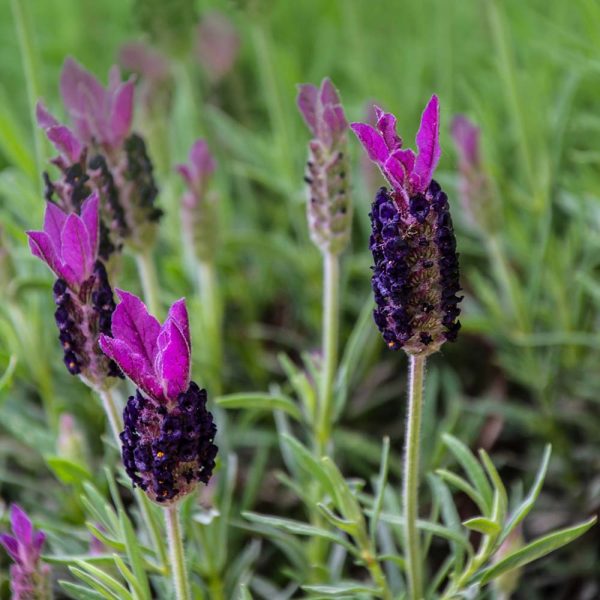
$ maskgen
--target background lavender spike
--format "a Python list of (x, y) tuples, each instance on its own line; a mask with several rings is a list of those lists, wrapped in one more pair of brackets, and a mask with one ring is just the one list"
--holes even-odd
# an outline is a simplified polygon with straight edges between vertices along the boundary
[(10, 571), (10, 582), (13, 600), (51, 600), (51, 582), (50, 577), (51, 573), (49, 565), (43, 564), (41, 560), (41, 553), (46, 537), (44, 533), (34, 529), (31, 521), (25, 512), (18, 505), (13, 504), (11, 511), (11, 526), (13, 535), (5, 534), (0, 534), (0, 543), (6, 550), (13, 561)]
[(307, 214), (311, 239), (322, 251), (338, 255), (346, 248), (350, 238), (352, 218), (352, 206), (349, 195), (349, 168), (347, 156), (347, 124), (337, 91), (327, 77), (318, 88), (311, 84), (303, 84), (299, 86), (297, 105), (313, 136), (309, 143), (309, 156), (306, 166), (305, 179), (308, 199)]

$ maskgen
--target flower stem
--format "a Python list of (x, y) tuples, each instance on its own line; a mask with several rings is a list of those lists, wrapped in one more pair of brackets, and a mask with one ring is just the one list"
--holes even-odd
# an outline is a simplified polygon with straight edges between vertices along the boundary
[(165, 507), (165, 516), (168, 539), (170, 560), (175, 591), (175, 598), (178, 600), (191, 600), (185, 563), (184, 552), (177, 504)]
[(425, 365), (426, 357), (410, 355), (410, 359), (407, 425), (403, 471), (404, 475), (403, 488), (403, 507), (405, 523), (404, 528), (404, 539), (410, 600), (422, 600), (422, 576), (419, 535), (417, 530), (419, 469), (420, 437)]
[(98, 392), (113, 435), (118, 448), (121, 442), (119, 435), (123, 428), (122, 424), (122, 420), (116, 405), (114, 398), (110, 389), (105, 389)]
[(152, 256), (151, 251), (148, 249), (144, 251), (136, 253), (136, 262), (146, 304), (150, 313), (160, 318), (160, 302), (158, 296), (158, 283), (155, 265)]
[(216, 395), (220, 394), (222, 363), (222, 316), (223, 312), (217, 279), (214, 264), (209, 261), (198, 261), (198, 277), (199, 295), (201, 302), (203, 327), (207, 339), (205, 343), (210, 351), (207, 357), (210, 362), (211, 371), (214, 375), (213, 391)]
[(333, 398), (333, 386), (337, 365), (339, 327), (339, 283), (340, 275), (338, 255), (327, 251), (324, 255), (323, 270), (323, 318), (322, 363), (316, 436), (317, 440), (317, 447), (320, 455), (324, 455), (327, 451), (331, 430), (331, 418)]

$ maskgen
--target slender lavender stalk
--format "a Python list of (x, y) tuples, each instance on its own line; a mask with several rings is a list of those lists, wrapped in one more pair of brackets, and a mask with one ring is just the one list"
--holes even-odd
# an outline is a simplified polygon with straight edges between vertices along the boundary
[(218, 240), (217, 195), (208, 191), (211, 179), (217, 165), (205, 140), (197, 140), (190, 149), (187, 163), (176, 166), (187, 187), (181, 199), (181, 222), (185, 246), (192, 256), (197, 274), (199, 296), (201, 301), (202, 321), (210, 363), (213, 368), (215, 383), (220, 388), (223, 353), (221, 340), (223, 312), (215, 264), (215, 256)]
[(319, 454), (326, 454), (331, 432), (331, 416), (333, 400), (333, 388), (338, 359), (339, 315), (339, 257), (348, 244), (351, 230), (352, 208), (348, 191), (347, 132), (348, 126), (338, 94), (330, 79), (324, 79), (319, 88), (310, 84), (299, 85), (298, 107), (313, 136), (309, 144), (309, 154), (305, 178), (308, 193), (307, 214), (311, 239), (321, 250), (323, 257), (323, 320), (322, 361), (317, 420), (315, 429), (316, 443)]
[(460, 302), (456, 243), (446, 195), (432, 178), (441, 153), (439, 142), (439, 104), (435, 94), (424, 110), (416, 140), (418, 155), (409, 149), (402, 149), (402, 141), (396, 133), (396, 118), (376, 107), (377, 127), (358, 123), (352, 124), (352, 128), (372, 160), (377, 164), (392, 187), (391, 192), (382, 187), (377, 193), (371, 212), (372, 232), (370, 245), (374, 260), (372, 283), (376, 305), (374, 319), (390, 350), (404, 349), (410, 358), (407, 428), (404, 459), (403, 504), (405, 527), (405, 548), (410, 599), (419, 600), (423, 597), (422, 560), (417, 526), (420, 441), (420, 428), (426, 357), (438, 350), (444, 342), (455, 340), (460, 324), (457, 320)]

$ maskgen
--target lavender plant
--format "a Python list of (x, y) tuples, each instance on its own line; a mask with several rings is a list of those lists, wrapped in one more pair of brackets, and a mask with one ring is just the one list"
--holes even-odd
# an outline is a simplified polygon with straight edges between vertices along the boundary
[[(421, 37), (420, 9), (406, 5), (401, 22), (390, 18), (390, 4), (329, 6), (318, 19), (304, 4), (275, 8), (264, 2), (234, 3), (216, 17), (210, 4), (138, 2), (127, 28), (106, 16), (117, 4), (80, 8), (85, 28), (69, 13), (13, 0), (31, 113), (44, 88), (36, 57), (48, 45), (35, 43), (35, 21), (52, 22), (58, 39), (96, 68), (121, 47), (120, 63), (140, 76), (124, 80), (114, 67), (106, 87), (71, 58), (60, 76), (67, 126), (38, 103), (35, 158), (12, 99), (0, 92), (0, 186), (2, 229), (0, 244), (0, 361), (7, 363), (0, 377), (0, 494), (41, 516), (47, 541), (14, 506), (11, 534), (0, 537), (14, 563), (10, 577), (15, 597), (59, 597), (146, 600), (153, 598), (399, 598), (424, 599), (546, 597), (568, 569), (570, 593), (595, 594), (592, 545), (546, 582), (547, 566), (522, 573), (530, 562), (580, 537), (594, 522), (593, 476), (585, 491), (566, 464), (593, 471), (594, 451), (568, 442), (570, 429), (584, 423), (590, 438), (594, 435), (593, 413), (578, 403), (597, 395), (590, 369), (597, 304), (589, 304), (596, 266), (589, 190), (584, 211), (550, 174), (572, 159), (558, 125), (584, 93), (575, 77), (560, 95), (552, 146), (535, 132), (545, 110), (527, 119), (516, 69), (528, 55), (512, 54), (502, 16), (521, 9), (485, 3), (508, 107), (478, 84), (494, 79), (477, 68), (453, 74), (450, 31), (465, 32), (465, 47), (479, 35), (466, 4), (438, 10)], [(406, 129), (431, 74), (448, 106), (476, 113), (481, 131), (461, 116), (450, 127), (458, 152), (457, 173), (438, 167), (444, 134), (437, 95), (426, 106), (417, 135), (417, 153), (403, 147), (393, 115), (376, 108), (371, 125), (353, 123), (353, 131), (390, 186), (377, 191), (369, 213), (363, 199), (376, 189), (375, 172), (354, 176), (347, 118), (371, 96), (403, 103), (397, 119)], [(297, 103), (311, 137), (301, 190), (302, 133), (292, 97), (297, 74), (331, 70), (344, 93), (345, 107), (330, 79), (300, 86)], [(28, 231), (31, 252), (55, 273), (53, 306), (42, 271), (26, 256), (23, 231), (41, 205), (46, 199), (43, 231)], [(581, 165), (592, 156), (593, 123), (586, 120), (586, 143), (575, 143), (577, 186), (597, 179)], [(382, 346), (377, 330), (389, 349), (405, 351), (409, 362), (406, 434), (400, 426), (405, 411), (396, 407), (404, 357)], [(58, 152), (41, 195), (38, 186), (44, 149), (41, 131)], [(101, 396), (113, 435), (101, 438), (101, 417), (78, 378)], [(551, 466), (549, 445), (534, 476), (538, 451), (523, 432), (552, 441), (560, 456)], [(586, 293), (564, 281), (579, 251), (585, 259), (571, 279), (586, 276)], [(562, 375), (570, 364), (581, 391), (564, 397)], [(148, 307), (135, 295), (118, 289), (116, 306), (112, 286), (135, 290), (136, 266)], [(391, 51), (398, 38), (413, 50), (408, 63)], [(515, 481), (517, 469), (534, 480), (526, 495)], [(103, 33), (103, 53), (86, 54), (98, 30)], [(123, 44), (137, 19), (145, 40)], [(450, 216), (454, 179), (463, 210)], [(59, 364), (51, 312), (57, 324), (65, 369)], [(173, 303), (163, 323), (160, 300), (188, 296)], [(456, 341), (462, 294), (464, 337)], [(155, 205), (159, 180), (165, 219)], [(382, 31), (382, 47), (363, 31)], [(561, 528), (549, 533), (547, 509)], [(530, 88), (527, 98), (539, 105), (540, 90)], [(225, 411), (208, 412), (208, 395)], [(143, 135), (132, 134), (134, 108)], [(9, 591), (0, 568), (0, 599)], [(552, 479), (542, 501), (537, 502), (545, 478)], [(553, 495), (569, 508), (550, 509)], [(580, 512), (591, 518), (567, 528)], [(216, 421), (219, 426), (220, 460), (216, 460)], [(402, 72), (402, 90), (388, 73)], [(128, 247), (138, 262), (118, 256)], [(75, 36), (85, 34), (85, 46), (76, 48)], [(192, 369), (209, 393), (191, 381)], [(541, 517), (525, 521), (537, 504)], [(173, 167), (190, 147), (187, 163)], [(369, 262), (373, 297), (367, 297)], [(124, 34), (112, 44), (112, 27)], [(462, 292), (456, 238), (460, 240)], [(206, 10), (196, 28), (196, 9)], [(595, 13), (586, 3), (586, 23)], [(185, 188), (179, 195), (176, 170)]]

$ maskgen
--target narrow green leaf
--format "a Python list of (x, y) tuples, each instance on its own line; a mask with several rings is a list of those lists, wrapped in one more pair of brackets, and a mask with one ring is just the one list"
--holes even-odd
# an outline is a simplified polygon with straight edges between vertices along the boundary
[(498, 495), (499, 501), (498, 511), (499, 511), (497, 522), (503, 523), (506, 515), (508, 504), (508, 497), (505, 486), (496, 468), (488, 454), (484, 449), (479, 449), (479, 456), (494, 487)]
[(253, 600), (253, 598), (246, 584), (240, 584), (237, 599), (240, 600)]
[[(472, 554), (472, 550), (465, 536), (455, 532), (447, 527), (434, 523), (418, 519), (416, 524), (418, 529), (431, 533), (436, 536), (455, 542), (463, 548), (470, 554)], [(405, 522), (404, 518), (398, 515), (381, 512), (380, 519), (391, 524), (396, 525), (403, 526)], [(372, 511), (366, 511), (368, 515)]]
[(336, 598), (349, 595), (354, 598), (355, 598), (357, 594), (368, 594), (372, 596), (380, 596), (380, 588), (352, 582), (341, 582), (333, 585), (308, 585), (302, 586), (302, 589), (308, 592), (315, 593), (327, 597), (332, 597)]
[(487, 535), (496, 535), (500, 532), (501, 528), (497, 523), (491, 520), (484, 517), (477, 517), (466, 520), (462, 524), (469, 529), (474, 530)]
[(119, 555), (113, 553), (113, 560), (122, 576), (126, 580), (133, 591), (135, 600), (151, 600), (151, 597), (145, 593), (135, 576), (127, 566)]
[(106, 597), (96, 591), (66, 580), (59, 580), (58, 583), (72, 598), (79, 600), (101, 600)]
[(452, 472), (444, 469), (437, 469), (435, 472), (442, 480), (466, 494), (477, 506), (483, 514), (486, 510), (486, 506), (482, 497), (473, 486), (470, 485), (466, 480)]
[(385, 489), (387, 483), (389, 460), (390, 441), (388, 436), (383, 437), (382, 449), (382, 453), (379, 473), (377, 481), (375, 500), (373, 506), (373, 513), (369, 524), (371, 539), (374, 545), (377, 531), (377, 526), (380, 513), (382, 508)]
[(266, 410), (269, 411), (280, 410), (285, 412), (298, 421), (302, 420), (301, 411), (295, 402), (287, 396), (280, 394), (276, 395), (272, 394), (256, 392), (257, 393), (244, 393), (225, 395), (216, 398), (216, 403), (226, 409)]
[(486, 508), (483, 516), (489, 516), (492, 509), (493, 494), (492, 489), (483, 469), (473, 454), (465, 444), (450, 434), (446, 433), (442, 436), (444, 442), (461, 465), (467, 474), (471, 482), (482, 498)]
[(357, 527), (357, 522), (345, 519), (337, 515), (332, 511), (328, 507), (322, 503), (318, 503), (317, 506), (318, 509), (321, 513), (333, 526), (338, 528), (352, 535), (356, 533)]
[(119, 518), (121, 530), (126, 545), (127, 555), (129, 559), (130, 565), (134, 575), (142, 589), (144, 594), (144, 598), (151, 598), (150, 586), (148, 581), (136, 535), (130, 520), (124, 510), (119, 510)]
[(102, 583), (81, 569), (76, 567), (70, 566), (69, 571), (74, 575), (86, 583), (96, 591), (104, 598), (107, 600), (122, 600)]
[(598, 521), (595, 516), (583, 523), (551, 533), (536, 540), (528, 544), (519, 550), (505, 557), (491, 567), (485, 570), (481, 579), (481, 583), (485, 584), (507, 572), (519, 568), (556, 550), (578, 538), (590, 529)]
[(308, 450), (308, 449), (292, 436), (287, 434), (282, 434), (281, 438), (285, 445), (290, 450), (297, 465), (310, 476), (317, 479), (321, 483), (323, 490), (333, 498), (335, 498), (335, 492), (334, 487), (324, 467)]
[(539, 467), (532, 487), (526, 497), (513, 513), (503, 530), (498, 540), (498, 544), (501, 544), (520, 522), (521, 523), (533, 507), (541, 491), (550, 460), (552, 447), (549, 443), (545, 448), (541, 463)]
[(332, 541), (341, 545), (354, 555), (357, 555), (357, 549), (344, 538), (338, 534), (324, 529), (295, 520), (268, 515), (263, 515), (252, 512), (244, 512), (241, 516), (253, 522), (271, 526), (292, 533), (299, 535), (313, 537), (318, 537)]
[(323, 457), (320, 462), (333, 486), (334, 494), (338, 509), (342, 514), (345, 519), (356, 522), (359, 527), (364, 523), (362, 511), (358, 503), (347, 482), (333, 461), (328, 457)]
[(94, 564), (108, 566), (112, 565), (113, 561), (113, 555), (109, 554), (87, 555), (80, 554), (82, 555), (43, 555), (42, 557), (43, 561), (49, 564), (70, 565), (74, 565), (79, 561), (83, 560), (91, 564)]
[(66, 458), (58, 456), (46, 456), (45, 460), (48, 466), (59, 480), (66, 485), (74, 485), (79, 486), (85, 481), (89, 481), (92, 477), (88, 470), (82, 465)]
[(91, 576), (98, 582), (102, 584), (112, 591), (116, 593), (121, 600), (133, 600), (133, 596), (131, 594), (120, 582), (104, 571), (95, 566), (84, 561), (77, 561), (77, 567), (88, 573)]

